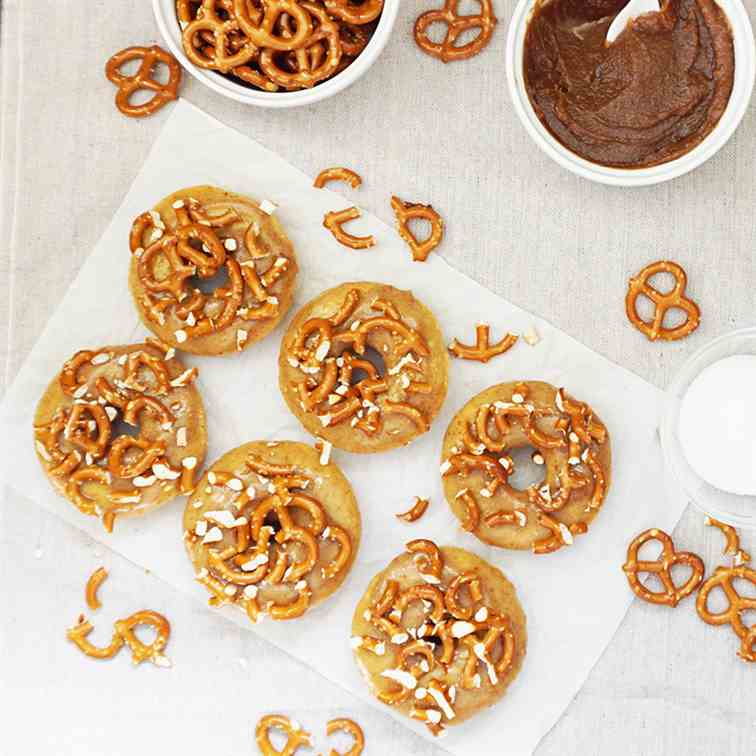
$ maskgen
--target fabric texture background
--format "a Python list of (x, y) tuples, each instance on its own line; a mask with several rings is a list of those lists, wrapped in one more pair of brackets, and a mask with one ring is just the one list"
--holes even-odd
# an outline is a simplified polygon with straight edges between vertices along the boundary
[[(330, 101), (295, 111), (256, 110), (225, 100), (185, 76), (182, 96), (275, 151), (311, 175), (332, 164), (348, 164), (364, 175), (359, 204), (392, 223), (389, 194), (433, 204), (447, 219), (447, 236), (439, 252), (454, 266), (516, 304), (537, 313), (598, 352), (663, 388), (683, 361), (710, 338), (754, 322), (756, 159), (756, 99), (731, 143), (701, 169), (672, 183), (643, 190), (610, 189), (572, 177), (538, 151), (517, 121), (506, 92), (503, 57), (512, 0), (495, 2), (500, 22), (490, 47), (476, 59), (445, 66), (419, 52), (410, 35), (415, 16), (436, 0), (404, 0), (390, 44), (372, 70), (353, 87)], [(2, 0), (0, 22), (0, 269), (6, 294), (0, 299), (2, 386), (8, 385), (82, 262), (112, 216), (164, 120), (165, 112), (143, 121), (125, 119), (113, 106), (114, 89), (102, 74), (106, 58), (124, 46), (159, 42), (149, 0), (117, 4), (100, 0)], [(163, 727), (189, 726), (202, 707), (218, 705), (210, 685), (189, 703), (159, 700), (139, 673), (119, 679), (120, 690), (96, 693), (108, 670), (85, 668), (60, 643), (62, 629), (76, 617), (84, 577), (103, 559), (119, 572), (119, 585), (110, 589), (132, 604), (161, 601), (177, 626), (187, 622), (202, 637), (218, 632), (214, 618), (183, 604), (169, 589), (117, 557), (99, 552), (84, 535), (40, 512), (21, 510), (9, 494), (0, 508), (0, 577), (5, 585), (49, 586), (63, 563), (67, 582), (50, 589), (9, 591), (0, 644), (4, 658), (0, 683), (15, 692), (18, 711), (56, 705), (72, 712), (69, 732), (23, 731), (28, 753), (126, 753), (140, 742), (131, 716), (114, 716), (115, 709), (162, 722)], [(756, 751), (755, 671), (736, 659), (734, 635), (702, 624), (689, 601), (672, 611), (636, 602), (612, 644), (559, 724), (543, 741), (538, 754), (750, 754)], [(398, 754), (435, 752), (390, 721), (351, 703), (350, 697), (258, 639), (230, 628), (215, 657), (204, 659), (194, 672), (190, 659), (175, 668), (195, 691), (211, 674), (233, 686), (249, 675), (240, 660), (264, 660), (266, 674), (293, 675), (291, 709), (318, 697), (368, 720), (372, 748), (391, 743)], [(702, 327), (684, 342), (650, 345), (624, 318), (624, 294), (629, 276), (659, 257), (677, 260), (689, 272), (689, 293), (703, 309)], [(709, 567), (721, 562), (721, 533), (703, 526), (701, 515), (690, 509), (674, 535), (679, 547), (700, 552)], [(25, 719), (10, 716), (10, 744)], [(756, 534), (744, 534), (744, 547), (756, 548)]]

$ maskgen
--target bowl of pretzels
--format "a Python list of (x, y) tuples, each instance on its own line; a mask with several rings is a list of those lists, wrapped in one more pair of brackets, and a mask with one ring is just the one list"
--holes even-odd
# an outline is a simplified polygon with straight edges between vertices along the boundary
[(234, 100), (257, 106), (278, 108), (308, 105), (330, 97), (351, 85), (369, 69), (385, 47), (396, 19), (400, 0), (153, 0), (153, 9), (159, 29), (169, 49), (191, 75), (212, 89)]

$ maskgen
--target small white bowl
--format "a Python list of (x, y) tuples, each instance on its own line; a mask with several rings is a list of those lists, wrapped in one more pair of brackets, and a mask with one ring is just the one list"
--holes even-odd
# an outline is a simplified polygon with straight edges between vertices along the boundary
[(264, 92), (243, 86), (213, 71), (195, 66), (184, 54), (181, 38), (181, 31), (175, 13), (175, 0), (153, 0), (153, 9), (159, 30), (170, 51), (187, 71), (198, 80), (220, 94), (243, 103), (270, 108), (283, 108), (307, 105), (329, 98), (352, 84), (370, 68), (384, 48), (391, 34), (399, 8), (400, 0), (385, 0), (383, 12), (375, 32), (365, 49), (350, 66), (335, 76), (309, 89), (291, 92)]
[(656, 184), (676, 178), (700, 166), (722, 148), (736, 130), (748, 107), (756, 78), (756, 46), (749, 18), (741, 0), (716, 0), (730, 21), (734, 40), (735, 68), (732, 95), (723, 116), (712, 132), (690, 152), (672, 161), (654, 167), (634, 169), (620, 169), (602, 166), (584, 159), (569, 150), (554, 138), (541, 122), (532, 107), (525, 87), (523, 71), (525, 34), (536, 0), (519, 0), (509, 27), (506, 56), (508, 86), (517, 114), (529, 135), (542, 150), (561, 166), (578, 175), (599, 183), (618, 186), (642, 186)]
[(756, 355), (756, 327), (750, 327), (728, 333), (705, 345), (690, 357), (680, 369), (667, 390), (660, 427), (661, 444), (667, 470), (672, 474), (672, 478), (690, 501), (701, 511), (733, 526), (756, 530), (756, 495), (740, 495), (724, 491), (711, 485), (692, 468), (687, 459), (679, 436), (680, 414), (683, 400), (690, 386), (706, 368), (723, 359), (737, 355)]

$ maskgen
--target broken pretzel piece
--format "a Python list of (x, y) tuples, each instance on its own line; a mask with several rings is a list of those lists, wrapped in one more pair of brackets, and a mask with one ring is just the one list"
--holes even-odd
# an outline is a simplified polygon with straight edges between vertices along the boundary
[[(429, 205), (406, 203), (396, 196), (392, 196), (391, 205), (396, 215), (399, 234), (410, 248), (414, 261), (424, 262), (428, 256), (442, 241), (444, 233), (444, 223), (440, 215)], [(408, 224), (412, 219), (428, 221), (431, 225), (431, 231), (428, 237), (422, 241), (418, 240), (409, 228)]]
[(375, 245), (375, 239), (372, 235), (365, 237), (354, 236), (343, 229), (343, 224), (347, 222), (361, 217), (360, 210), (354, 206), (340, 211), (333, 211), (326, 214), (323, 222), (323, 226), (328, 229), (339, 243), (353, 249), (366, 249)]
[(518, 340), (519, 336), (509, 333), (497, 343), (490, 344), (490, 329), (489, 325), (481, 323), (476, 326), (476, 344), (472, 346), (461, 343), (455, 338), (449, 346), (450, 353), (458, 358), (486, 363), (493, 357), (507, 352)]

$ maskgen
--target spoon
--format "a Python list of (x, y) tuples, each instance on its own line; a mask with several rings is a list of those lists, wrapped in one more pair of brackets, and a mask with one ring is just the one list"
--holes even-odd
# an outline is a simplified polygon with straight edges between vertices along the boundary
[(630, 0), (615, 18), (611, 24), (607, 33), (606, 40), (607, 44), (611, 44), (621, 33), (626, 27), (630, 20), (649, 12), (659, 12), (660, 8), (660, 4), (659, 0)]

